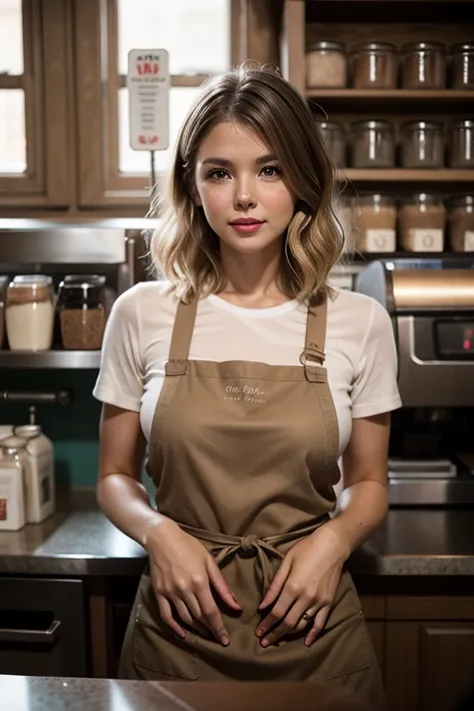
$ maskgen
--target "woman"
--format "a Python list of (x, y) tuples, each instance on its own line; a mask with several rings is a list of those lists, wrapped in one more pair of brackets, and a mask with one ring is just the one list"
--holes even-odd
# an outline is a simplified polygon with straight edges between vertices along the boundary
[[(327, 286), (329, 272), (341, 254), (344, 239), (332, 212), (333, 171), (304, 98), (274, 71), (245, 66), (208, 81), (180, 131), (161, 228), (152, 237), (151, 250), (156, 264), (169, 281), (138, 284), (117, 299), (108, 323), (95, 396), (104, 403), (100, 433), (99, 505), (116, 526), (146, 548), (150, 560), (141, 582), (122, 651), (120, 675), (128, 678), (210, 680), (319, 680), (357, 692), (376, 708), (383, 708), (382, 685), (353, 583), (344, 565), (350, 554), (379, 526), (387, 511), (386, 468), (390, 411), (401, 406), (396, 383), (396, 357), (389, 316), (373, 299)], [(151, 507), (139, 477), (146, 443), (148, 447), (147, 470), (156, 485), (157, 512)], [(339, 455), (343, 455), (344, 489), (336, 515), (334, 486), (339, 480)]]

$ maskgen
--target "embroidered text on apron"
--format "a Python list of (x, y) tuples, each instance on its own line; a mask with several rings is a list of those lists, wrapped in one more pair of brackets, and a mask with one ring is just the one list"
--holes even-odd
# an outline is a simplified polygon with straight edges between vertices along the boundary
[(177, 310), (165, 380), (155, 412), (149, 443), (148, 471), (157, 487), (157, 508), (202, 542), (215, 558), (244, 612), (235, 614), (215, 595), (231, 640), (228, 648), (188, 627), (186, 640), (179, 639), (161, 620), (148, 569), (142, 577), (123, 646), (119, 677), (145, 679), (322, 681), (360, 693), (377, 709), (385, 708), (382, 683), (351, 577), (344, 570), (326, 626), (310, 649), (303, 644), (308, 630), (283, 638), (278, 644), (263, 648), (254, 632), (263, 616), (257, 609), (285, 553), (297, 542), (326, 522), (335, 505), (334, 485), (338, 482), (338, 422), (323, 363), (326, 331), (326, 301), (308, 311), (306, 341), (300, 366), (273, 366), (258, 362), (236, 361), (194, 361), (188, 359), (198, 301), (186, 305), (180, 302)]

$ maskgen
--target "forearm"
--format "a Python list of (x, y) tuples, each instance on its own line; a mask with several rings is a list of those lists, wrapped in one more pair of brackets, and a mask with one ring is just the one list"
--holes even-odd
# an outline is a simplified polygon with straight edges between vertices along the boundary
[(328, 524), (337, 536), (346, 552), (346, 558), (370, 537), (373, 532), (378, 528), (385, 518), (388, 510), (388, 488), (379, 482), (371, 480), (365, 480), (357, 483), (343, 490), (339, 499), (336, 514)]
[(97, 487), (97, 499), (100, 507), (107, 517), (125, 534), (146, 548), (148, 536), (151, 529), (171, 520), (158, 512), (151, 507), (146, 490), (141, 483), (124, 474), (115, 473), (100, 478)]

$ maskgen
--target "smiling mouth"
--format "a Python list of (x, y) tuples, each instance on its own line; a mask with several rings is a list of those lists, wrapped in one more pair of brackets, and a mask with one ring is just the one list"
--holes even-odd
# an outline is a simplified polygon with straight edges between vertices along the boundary
[(238, 219), (233, 221), (228, 224), (235, 225), (253, 225), (262, 224), (263, 222), (262, 220), (258, 220), (253, 218), (240, 218)]

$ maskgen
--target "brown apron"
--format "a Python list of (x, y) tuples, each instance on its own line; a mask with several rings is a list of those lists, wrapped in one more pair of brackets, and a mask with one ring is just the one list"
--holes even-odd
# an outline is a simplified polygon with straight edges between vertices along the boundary
[(119, 677), (161, 680), (323, 681), (361, 693), (377, 710), (385, 707), (382, 683), (350, 573), (343, 572), (326, 626), (310, 649), (303, 644), (308, 630), (282, 639), (279, 643), (263, 649), (254, 631), (264, 615), (257, 609), (285, 553), (297, 542), (326, 522), (336, 503), (333, 487), (338, 480), (338, 423), (323, 363), (326, 327), (326, 301), (308, 311), (306, 341), (300, 366), (273, 366), (258, 362), (236, 361), (217, 362), (188, 360), (198, 301), (178, 305), (163, 388), (155, 412), (150, 439), (148, 472), (156, 485), (157, 509), (201, 541), (214, 557), (244, 612), (235, 613), (217, 598), (231, 642), (227, 648), (189, 628), (183, 641), (161, 621), (150, 578), (148, 565), (142, 577), (124, 642)]

